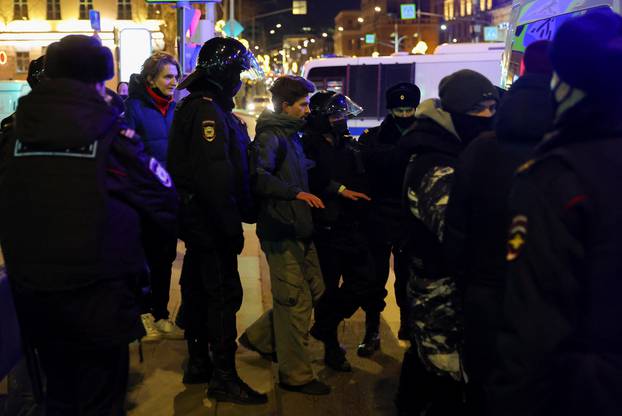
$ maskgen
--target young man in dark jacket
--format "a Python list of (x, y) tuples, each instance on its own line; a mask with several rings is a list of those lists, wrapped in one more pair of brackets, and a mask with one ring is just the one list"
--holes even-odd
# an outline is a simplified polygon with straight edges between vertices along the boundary
[(400, 248), (401, 242), (404, 238), (404, 225), (406, 221), (401, 198), (403, 179), (407, 160), (403, 159), (397, 145), (400, 138), (411, 131), (415, 123), (415, 110), (420, 101), (420, 90), (416, 85), (409, 83), (399, 83), (389, 88), (386, 92), (388, 114), (379, 126), (365, 131), (359, 139), (365, 159), (365, 166), (369, 180), (371, 204), (367, 225), (374, 263), (377, 288), (377, 299), (364, 307), (366, 315), (366, 334), (357, 351), (360, 356), (371, 356), (380, 346), (379, 330), (380, 316), (385, 307), (385, 298), (387, 294), (385, 288), (389, 274), (391, 253), (393, 254), (395, 279), (395, 295), (397, 304), (400, 309), (400, 327), (397, 338), (408, 339), (412, 323), (409, 316), (406, 295), (406, 284), (408, 280), (407, 262)]
[(508, 275), (503, 308), (503, 330), (498, 339), (499, 366), (490, 384), (492, 414), (531, 416), (550, 415), (618, 415), (622, 413), (622, 337), (620, 294), (622, 290), (621, 269), (622, 200), (619, 190), (622, 179), (622, 89), (622, 18), (606, 7), (569, 20), (558, 29), (550, 49), (554, 72), (552, 84), (555, 107), (554, 130), (538, 148), (534, 159), (520, 168), (510, 198), (510, 207), (513, 217), (507, 242)]
[[(267, 401), (266, 395), (256, 392), (239, 378), (236, 368), (235, 355), (237, 348), (236, 314), (241, 306), (243, 292), (237, 265), (237, 255), (241, 253), (244, 245), (242, 221), (252, 222), (252, 200), (250, 194), (247, 155), (247, 147), (250, 141), (244, 124), (231, 112), (234, 106), (233, 99), (241, 84), (240, 75), (243, 71), (253, 69), (256, 64), (254, 57), (240, 42), (231, 38), (212, 38), (201, 47), (196, 70), (179, 85), (180, 90), (186, 88), (191, 92), (177, 106), (172, 126), (168, 154), (168, 165), (181, 197), (180, 238), (187, 244), (181, 276), (182, 298), (184, 306), (184, 321), (189, 353), (189, 363), (184, 375), (184, 382), (192, 384), (209, 382), (207, 396), (218, 401), (226, 401), (242, 404), (261, 404)], [(210, 353), (213, 360), (213, 375)]]
[[(398, 408), (406, 414), (414, 414), (428, 408), (428, 414), (440, 415), (459, 413), (461, 408), (463, 375), (461, 362), (462, 320), (454, 277), (447, 273), (443, 259), (443, 249), (445, 212), (451, 188), (457, 158), (468, 143), (484, 131), (490, 130), (498, 99), (497, 89), (482, 74), (469, 70), (462, 70), (444, 78), (439, 85), (440, 100), (431, 99), (423, 102), (417, 109), (417, 123), (411, 133), (401, 139), (399, 145), (407, 156), (412, 154), (405, 177), (405, 200), (410, 213), (410, 236), (406, 249), (409, 259), (409, 294), (411, 298), (414, 321), (411, 346), (404, 359), (397, 402)], [(420, 392), (413, 398), (414, 391)]]
[(253, 189), (260, 202), (257, 233), (270, 268), (273, 302), (273, 309), (268, 311), (246, 330), (239, 340), (242, 345), (263, 355), (275, 356), (278, 360), (280, 385), (283, 389), (313, 395), (329, 394), (331, 388), (317, 379), (311, 365), (311, 358), (306, 345), (313, 305), (319, 300), (325, 289), (315, 246), (312, 241), (313, 227), (311, 210), (324, 208), (323, 202), (316, 196), (310, 193), (307, 172), (313, 164), (304, 154), (299, 132), (303, 129), (306, 117), (309, 113), (309, 94), (315, 90), (313, 84), (301, 77), (283, 76), (275, 81), (271, 89), (275, 111), (265, 110), (258, 119), (253, 149), (254, 178)]
[[(496, 133), (487, 133), (474, 140), (461, 154), (454, 175), (453, 184), (445, 217), (445, 238), (443, 243), (446, 254), (446, 262), (451, 274), (455, 276), (459, 286), (464, 309), (464, 365), (468, 378), (466, 399), (470, 415), (487, 415), (487, 407), (485, 403), (484, 384), (490, 374), (495, 348), (495, 339), (501, 318), (501, 308), (506, 271), (505, 246), (509, 224), (508, 197), (516, 169), (526, 161), (553, 122), (552, 114), (553, 108), (550, 90), (550, 80), (552, 69), (548, 55), (548, 41), (530, 44), (525, 51), (527, 72), (522, 77), (529, 77), (532, 71), (551, 68), (547, 83), (538, 80), (547, 78), (546, 74), (538, 73), (532, 77), (533, 83), (516, 81), (502, 100), (497, 113), (497, 120), (517, 120), (510, 128), (497, 122)], [(519, 123), (526, 114), (534, 113), (534, 108), (541, 113), (533, 125), (527, 119)], [(544, 117), (547, 113), (550, 118), (547, 123)]]
[(95, 39), (80, 35), (69, 35), (48, 48), (45, 61), (46, 80), (21, 99), (16, 113), (15, 136), (4, 179), (0, 185), (0, 238), (23, 335), (29, 344), (37, 349), (46, 378), (46, 415), (88, 414), (123, 415), (129, 363), (128, 343), (144, 334), (139, 317), (137, 281), (146, 271), (141, 236), (145, 224), (155, 227), (158, 233), (175, 240), (177, 197), (170, 177), (156, 160), (144, 154), (141, 142), (133, 138), (133, 132), (121, 129), (120, 111), (108, 104), (104, 81), (114, 76), (112, 53)]
[(349, 318), (362, 305), (366, 306), (381, 296), (375, 283), (374, 265), (365, 228), (370, 199), (365, 193), (368, 187), (362, 153), (359, 146), (349, 134), (347, 126), (347, 119), (360, 113), (362, 109), (345, 96), (331, 91), (320, 91), (311, 98), (311, 115), (303, 140), (305, 154), (316, 163), (309, 173), (311, 191), (321, 197), (326, 209), (314, 211), (315, 234), (314, 239), (326, 288), (324, 295), (315, 308), (315, 324), (309, 333), (324, 343), (326, 365), (337, 371), (351, 371), (351, 366), (338, 342), (337, 329), (342, 320)]

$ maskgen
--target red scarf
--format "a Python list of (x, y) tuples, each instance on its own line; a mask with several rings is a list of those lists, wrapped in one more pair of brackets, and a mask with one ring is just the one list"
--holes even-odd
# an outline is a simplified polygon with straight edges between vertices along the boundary
[(146, 85), (147, 94), (152, 98), (157, 109), (161, 112), (163, 116), (166, 116), (167, 111), (170, 105), (173, 100), (173, 97), (165, 98), (158, 94), (150, 87)]

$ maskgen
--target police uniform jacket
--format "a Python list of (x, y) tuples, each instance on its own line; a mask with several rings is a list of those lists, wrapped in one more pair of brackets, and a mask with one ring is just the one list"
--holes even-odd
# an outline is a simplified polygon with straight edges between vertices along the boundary
[(253, 206), (249, 188), (248, 153), (249, 138), (244, 123), (231, 113), (233, 102), (230, 97), (222, 97), (217, 93), (207, 90), (193, 92), (178, 104), (171, 129), (168, 156), (168, 167), (182, 200), (182, 206), (180, 214), (180, 236), (186, 243), (202, 250), (211, 250), (222, 246), (239, 253), (243, 246), (242, 221), (253, 222)]
[[(163, 235), (175, 238), (176, 194), (170, 177), (156, 160), (145, 155), (141, 142), (120, 134), (121, 122), (118, 110), (108, 105), (93, 88), (73, 80), (59, 79), (45, 82), (20, 100), (15, 120), (15, 136), (0, 189), (0, 239), (6, 262), (8, 274), (16, 289), (16, 302), (31, 335), (46, 342), (104, 345), (126, 342), (141, 335), (139, 313), (133, 292), (136, 279), (145, 272), (145, 259), (140, 237), (143, 224), (148, 223)], [(60, 321), (65, 326), (61, 337), (55, 331)]]
[(622, 201), (619, 190), (622, 179), (622, 130), (618, 113), (610, 120), (596, 124), (588, 123), (595, 116), (593, 112), (583, 117), (575, 117), (575, 122), (563, 127), (547, 139), (539, 149), (537, 157), (519, 169), (510, 198), (512, 218), (507, 244), (507, 259), (509, 266), (505, 295), (503, 328), (498, 340), (499, 366), (490, 384), (490, 389), (494, 414), (515, 415), (619, 415), (622, 411), (622, 334), (620, 328), (622, 280), (620, 272), (622, 268)]

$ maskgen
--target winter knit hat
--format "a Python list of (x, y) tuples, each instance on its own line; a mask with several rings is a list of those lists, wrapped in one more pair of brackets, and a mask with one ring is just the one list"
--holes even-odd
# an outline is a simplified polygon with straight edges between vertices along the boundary
[(622, 72), (622, 18), (609, 9), (600, 9), (569, 20), (560, 27), (553, 41), (551, 48), (551, 58), (554, 70), (560, 79), (571, 87), (581, 90), (588, 96), (603, 102), (613, 100), (620, 101), (619, 97), (622, 92), (622, 80), (620, 76)]
[(550, 50), (552, 42), (547, 40), (542, 40), (531, 43), (525, 50), (523, 61), (524, 63), (525, 73), (536, 73), (551, 76), (553, 71), (550, 55)]
[(58, 42), (51, 44), (48, 48), (45, 59), (45, 75), (50, 78), (67, 78), (89, 83), (95, 83), (105, 81), (114, 77), (114, 69), (112, 53), (108, 48), (101, 45), (100, 41), (95, 38), (83, 35), (67, 35)]
[(468, 69), (463, 69), (443, 78), (439, 85), (439, 95), (443, 109), (451, 113), (464, 114), (470, 111), (482, 101), (493, 99), (499, 102), (499, 95), (497, 89), (486, 77), (479, 73)]

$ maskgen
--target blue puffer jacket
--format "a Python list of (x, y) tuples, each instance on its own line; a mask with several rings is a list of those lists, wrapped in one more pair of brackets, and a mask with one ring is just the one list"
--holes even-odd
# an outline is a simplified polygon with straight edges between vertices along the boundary
[(157, 159), (160, 164), (166, 167), (169, 131), (173, 120), (173, 116), (176, 102), (172, 102), (169, 107), (165, 116), (159, 111), (154, 102), (147, 92), (145, 82), (140, 75), (134, 74), (130, 77), (129, 90), (129, 97), (125, 102), (126, 109), (125, 116), (128, 126), (137, 132), (142, 139), (146, 152), (150, 155)]

